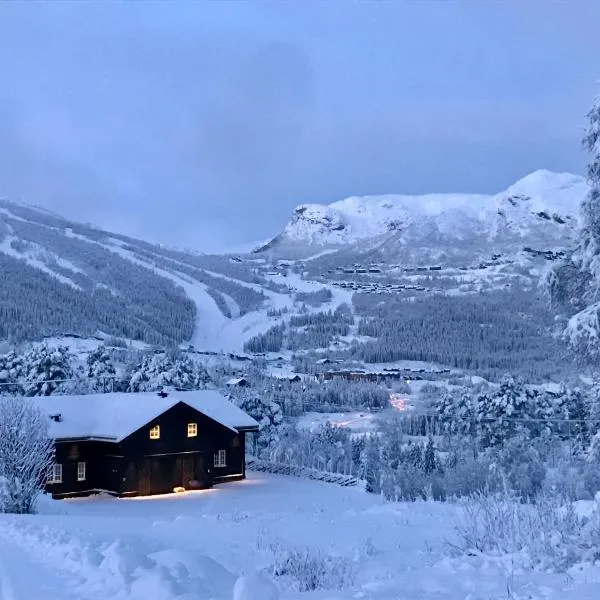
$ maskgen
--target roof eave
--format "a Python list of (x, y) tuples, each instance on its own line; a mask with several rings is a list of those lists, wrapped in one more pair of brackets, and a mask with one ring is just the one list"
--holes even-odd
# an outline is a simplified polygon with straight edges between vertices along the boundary
[(119, 440), (114, 436), (108, 436), (86, 435), (75, 435), (73, 436), (56, 436), (53, 438), (55, 442), (63, 442), (96, 441), (118, 443)]

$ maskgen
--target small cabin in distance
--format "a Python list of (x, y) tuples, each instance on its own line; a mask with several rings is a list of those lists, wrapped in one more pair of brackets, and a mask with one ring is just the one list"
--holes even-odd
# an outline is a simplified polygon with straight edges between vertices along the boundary
[(218, 483), (243, 479), (245, 475), (245, 433), (258, 431), (258, 423), (214, 389), (184, 392), (160, 393), (117, 393), (74, 396), (50, 396), (31, 399), (50, 418), (50, 433), (55, 441), (55, 459), (46, 488), (55, 499), (104, 492), (117, 496), (140, 496), (169, 493), (179, 489), (203, 489)]

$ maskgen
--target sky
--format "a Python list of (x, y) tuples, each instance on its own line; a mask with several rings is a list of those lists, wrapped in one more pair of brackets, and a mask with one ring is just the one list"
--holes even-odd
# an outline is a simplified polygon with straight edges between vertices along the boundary
[(182, 0), (177, 2), (0, 2), (0, 196), (49, 208), (67, 217), (156, 242), (206, 251), (224, 251), (269, 238), (281, 230), (297, 205), (310, 202), (329, 203), (352, 195), (441, 192), (498, 192), (536, 168), (584, 173), (585, 159), (580, 142), (587, 111), (600, 87), (600, 38), (597, 34), (600, 6), (597, 0), (363, 1), (344, 0), (275, 2)]

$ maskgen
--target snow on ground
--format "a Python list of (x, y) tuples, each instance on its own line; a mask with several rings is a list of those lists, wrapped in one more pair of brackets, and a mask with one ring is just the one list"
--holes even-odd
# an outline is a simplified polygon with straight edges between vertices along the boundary
[[(274, 292), (259, 285), (240, 280), (209, 270), (203, 270), (208, 274), (264, 293), (267, 298), (264, 309), (250, 312), (240, 317), (239, 308), (232, 298), (224, 296), (232, 315), (231, 319), (223, 315), (213, 299), (206, 291), (207, 286), (181, 273), (163, 270), (148, 262), (142, 260), (120, 244), (110, 245), (95, 242), (106, 249), (128, 260), (145, 267), (181, 286), (196, 306), (196, 326), (190, 342), (196, 349), (221, 352), (242, 352), (244, 344), (250, 338), (264, 331), (286, 318), (275, 319), (267, 317), (267, 311), (271, 309), (288, 309), (293, 314), (294, 302), (291, 295)], [(290, 274), (285, 278), (287, 286), (296, 291), (313, 291), (323, 288), (323, 284), (306, 281), (294, 274)], [(332, 301), (320, 309), (334, 309), (343, 302), (351, 303), (351, 293), (331, 286), (333, 296)]]
[(337, 427), (342, 427), (350, 429), (354, 433), (362, 433), (371, 431), (377, 427), (377, 418), (380, 413), (374, 413), (366, 412), (329, 413), (308, 412), (296, 419), (296, 424), (299, 429), (303, 429), (311, 431), (315, 431), (327, 423)]
[[(282, 600), (488, 600), (513, 599), (588, 600), (598, 598), (600, 567), (591, 567), (561, 575), (533, 571), (509, 558), (453, 556), (449, 543), (455, 541), (452, 523), (459, 509), (455, 505), (426, 502), (391, 504), (359, 490), (290, 477), (251, 473), (247, 481), (222, 485), (210, 490), (138, 499), (115, 499), (105, 496), (64, 501), (43, 501), (42, 514), (33, 516), (0, 515), (0, 597), (4, 600), (189, 600), (198, 599), (231, 600), (236, 586), (238, 600), (248, 600), (239, 590), (256, 591), (256, 572), (261, 570), (276, 584)], [(302, 575), (302, 566), (311, 564), (326, 567), (312, 571), (321, 582), (335, 589), (299, 592), (298, 583), (312, 581)], [(274, 564), (282, 575), (274, 575)], [(248, 576), (235, 586), (238, 577)], [(262, 580), (263, 589), (272, 591)]]

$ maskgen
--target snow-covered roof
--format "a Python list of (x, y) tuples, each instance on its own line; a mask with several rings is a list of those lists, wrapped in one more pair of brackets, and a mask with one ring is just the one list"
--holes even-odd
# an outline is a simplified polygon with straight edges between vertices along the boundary
[(61, 421), (51, 421), (50, 434), (55, 438), (69, 438), (92, 437), (120, 441), (180, 402), (184, 403), (231, 430), (252, 429), (259, 427), (257, 422), (218, 392), (213, 390), (200, 390), (181, 392), (169, 392), (165, 398), (154, 392), (134, 393), (115, 393), (69, 396), (57, 396), (39, 397), (31, 399), (39, 408), (50, 416), (60, 414)]
[(274, 372), (270, 373), (271, 378), (272, 377), (280, 380), (291, 381), (297, 381), (302, 379), (302, 378), (299, 374), (293, 373), (281, 373)]
[(226, 383), (227, 386), (235, 386), (239, 385), (243, 382), (248, 382), (246, 378), (242, 377), (238, 377), (240, 378), (235, 378), (229, 379)]

